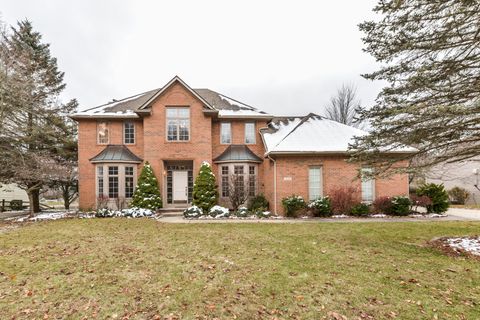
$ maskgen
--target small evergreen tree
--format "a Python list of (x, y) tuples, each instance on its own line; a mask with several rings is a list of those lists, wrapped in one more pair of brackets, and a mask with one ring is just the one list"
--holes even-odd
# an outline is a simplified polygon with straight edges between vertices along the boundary
[(209, 162), (203, 162), (200, 168), (199, 174), (197, 175), (193, 189), (193, 204), (197, 206), (203, 210), (203, 212), (208, 212), (216, 204), (218, 199), (218, 195), (215, 176), (212, 171)]
[(162, 201), (157, 179), (148, 161), (146, 161), (141, 173), (131, 202), (129, 207), (136, 207), (145, 209), (156, 210), (162, 207)]

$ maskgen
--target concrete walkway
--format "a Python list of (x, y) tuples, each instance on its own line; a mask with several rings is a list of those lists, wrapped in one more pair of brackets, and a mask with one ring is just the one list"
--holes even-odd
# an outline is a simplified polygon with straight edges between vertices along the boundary
[(441, 221), (480, 221), (480, 210), (452, 208), (447, 211), (447, 217), (404, 217), (368, 218), (323, 218), (301, 219), (183, 219), (183, 215), (176, 213), (167, 213), (162, 217), (157, 219), (158, 221), (168, 223), (307, 223), (330, 222), (410, 222)]

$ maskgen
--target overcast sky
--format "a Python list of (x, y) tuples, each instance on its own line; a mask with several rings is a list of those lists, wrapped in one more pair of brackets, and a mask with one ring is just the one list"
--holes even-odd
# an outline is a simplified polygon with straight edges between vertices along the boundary
[(65, 72), (66, 90), (63, 98), (77, 98), (82, 109), (162, 86), (176, 74), (194, 88), (209, 88), (276, 115), (294, 115), (314, 112), (322, 114), (324, 107), (341, 83), (354, 83), (357, 87), (359, 97), (364, 105), (372, 104), (382, 84), (365, 80), (359, 75), (374, 70), (377, 66), (373, 58), (362, 52), (361, 34), (358, 30), (358, 23), (375, 18), (371, 11), (377, 0), (296, 1), (261, 1), (257, 0), (227, 1), (177, 1), (79, 0), (75, 1), (53, 0), (1, 0), (0, 15), (8, 25), (27, 17), (33, 22), (34, 28), (42, 33), (45, 41), (51, 44), (52, 54), (57, 57), (60, 69)]

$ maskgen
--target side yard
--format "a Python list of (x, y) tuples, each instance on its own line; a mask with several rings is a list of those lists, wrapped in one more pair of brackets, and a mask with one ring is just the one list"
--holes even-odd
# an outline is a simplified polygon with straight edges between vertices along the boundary
[(447, 256), (424, 244), (434, 237), (478, 234), (480, 223), (474, 222), (377, 223), (339, 224), (164, 224), (151, 219), (76, 219), (32, 223), (0, 234), (0, 308), (5, 318), (84, 318), (138, 319), (223, 318), (298, 319), (312, 318), (339, 319), (412, 319), (416, 318), (439, 319), (474, 319), (480, 317), (480, 264), (478, 260)]

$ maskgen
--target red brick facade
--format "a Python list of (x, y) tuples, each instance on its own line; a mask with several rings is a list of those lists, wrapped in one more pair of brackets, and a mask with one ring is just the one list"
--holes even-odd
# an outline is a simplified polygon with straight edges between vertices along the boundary
[[(282, 214), (281, 199), (294, 193), (308, 199), (308, 167), (313, 166), (321, 166), (323, 171), (322, 185), (324, 195), (334, 188), (345, 186), (360, 188), (360, 181), (356, 179), (358, 166), (345, 161), (345, 155), (285, 156), (272, 156), (275, 162), (265, 157), (265, 149), (258, 129), (267, 127), (267, 120), (227, 119), (219, 119), (211, 116), (204, 112), (204, 105), (190, 90), (179, 83), (175, 83), (152, 102), (151, 113), (135, 120), (135, 144), (127, 146), (134, 154), (151, 164), (160, 184), (160, 189), (166, 205), (166, 161), (191, 161), (193, 165), (193, 176), (195, 177), (203, 160), (212, 163), (213, 159), (222, 153), (229, 146), (220, 143), (220, 122), (231, 122), (232, 144), (244, 144), (244, 134), (245, 122), (255, 121), (256, 142), (247, 146), (258, 156), (263, 159), (263, 163), (258, 164), (257, 181), (257, 192), (264, 193), (271, 204), (271, 210)], [(95, 164), (91, 163), (90, 159), (100, 153), (106, 147), (97, 143), (97, 122), (108, 121), (109, 125), (110, 144), (123, 144), (123, 124), (125, 120), (119, 119), (96, 119), (78, 119), (79, 125), (79, 178), (80, 208), (85, 210), (95, 208), (97, 196)], [(183, 142), (167, 142), (166, 123), (166, 107), (189, 107), (190, 113), (190, 140)], [(375, 185), (375, 195), (408, 195), (408, 175), (398, 175), (386, 180), (376, 180)], [(219, 169), (218, 165), (213, 164), (212, 170), (218, 178)], [(276, 196), (275, 195), (275, 166), (276, 168)], [(273, 201), (276, 198), (276, 207)]]

